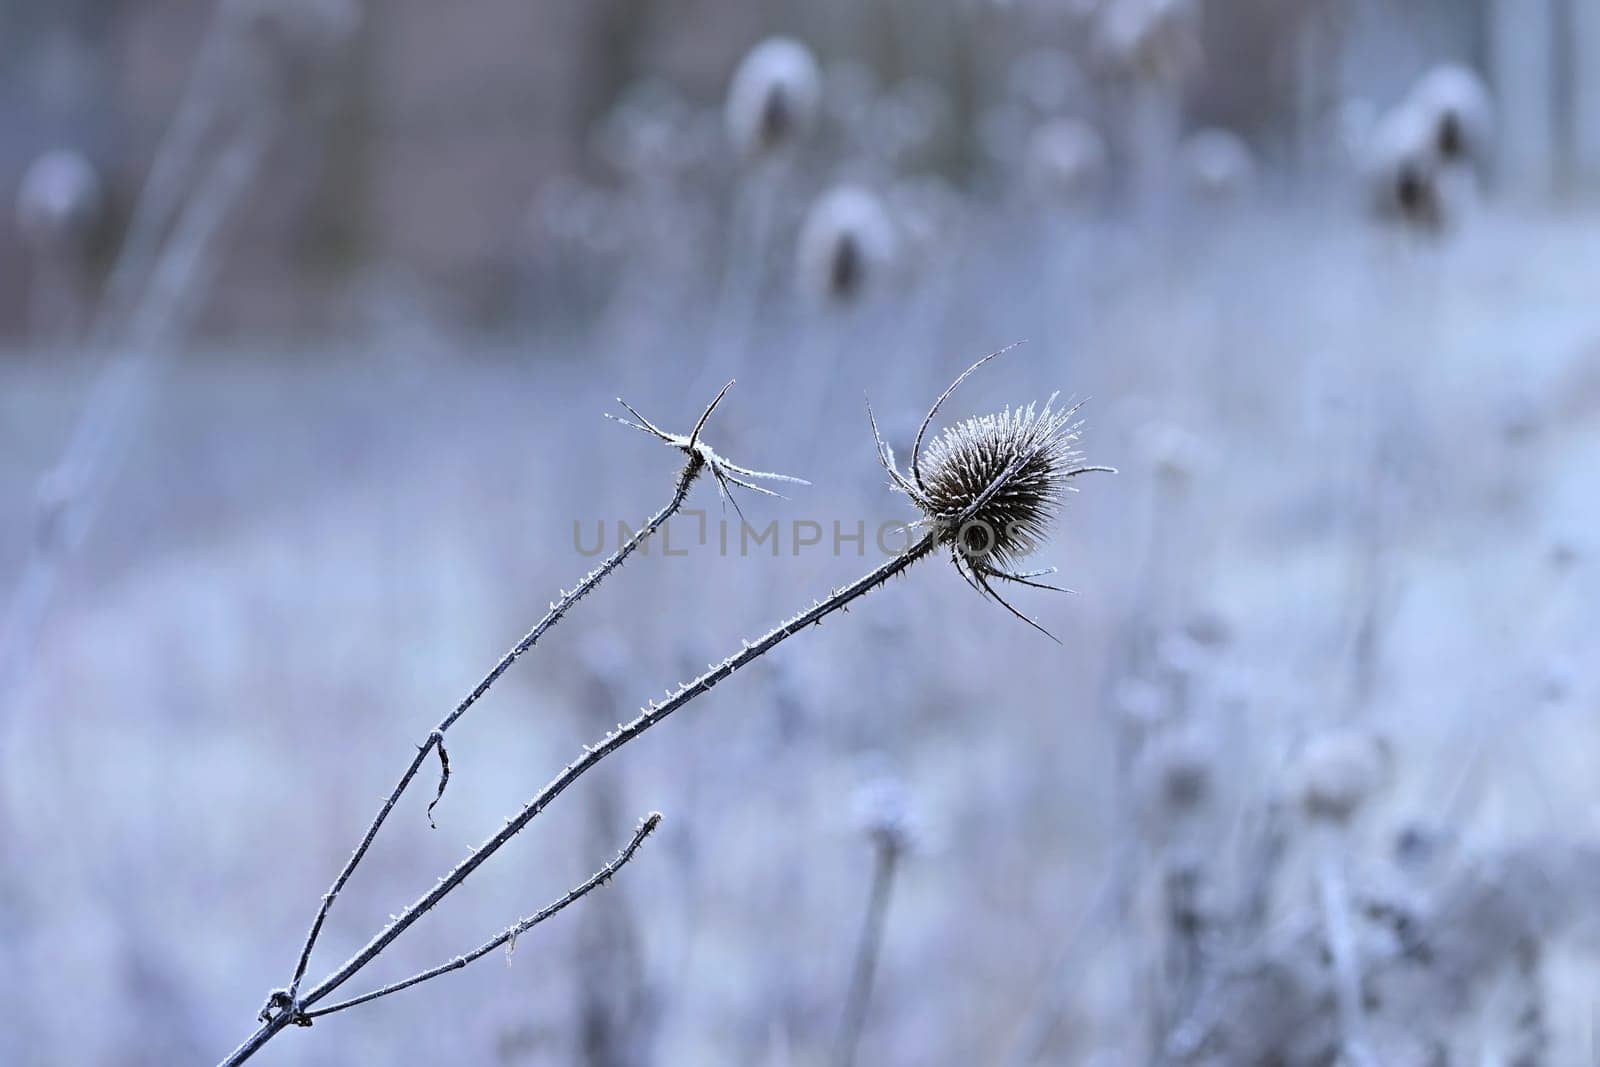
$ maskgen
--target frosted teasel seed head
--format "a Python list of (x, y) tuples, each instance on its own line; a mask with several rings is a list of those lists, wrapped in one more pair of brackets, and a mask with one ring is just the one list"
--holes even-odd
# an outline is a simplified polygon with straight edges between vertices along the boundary
[(687, 475), (702, 470), (712, 474), (724, 503), (731, 503), (742, 521), (743, 515), (733, 494), (733, 487), (737, 486), (765, 496), (782, 497), (779, 493), (756, 482), (770, 481), (809, 486), (807, 480), (782, 474), (755, 470), (738, 465), (716, 452), (702, 438), (702, 433), (710, 417), (735, 383), (731, 379), (719, 392), (699, 417), (689, 434), (671, 433), (660, 428), (619, 397), (617, 401), (632, 417), (634, 421), (607, 414), (606, 418), (654, 437), (688, 456), (690, 465), (686, 470)]
[(81, 153), (68, 149), (58, 149), (43, 154), (27, 167), (18, 188), (16, 208), (18, 227), (25, 239), (39, 250), (82, 245), (99, 222), (103, 203), (103, 190), (100, 179), (94, 168)]
[(1417, 81), (1403, 106), (1415, 110), (1427, 128), (1433, 150), (1445, 165), (1486, 166), (1491, 155), (1494, 132), (1494, 111), (1489, 90), (1481, 77), (1471, 69), (1456, 65), (1444, 65), (1433, 69)]
[(852, 797), (852, 808), (855, 825), (878, 849), (896, 856), (901, 856), (916, 851), (922, 839), (922, 834), (911, 797), (903, 782), (893, 774), (879, 773), (864, 781), (857, 787)]
[[(995, 564), (1007, 567), (1035, 551), (1060, 505), (1066, 486), (1064, 475), (1082, 456), (1070, 446), (1077, 436), (1069, 422), (1075, 410), (1053, 411), (1053, 398), (1041, 410), (1034, 404), (961, 420), (932, 439), (923, 456), (922, 475), (926, 513), (932, 523), (949, 527), (953, 544), (964, 553), (992, 556)], [(980, 503), (980, 495), (997, 482), (1001, 486)], [(959, 530), (955, 525), (962, 516), (967, 516)]]
[(1363, 170), (1369, 204), (1378, 219), (1400, 223), (1418, 230), (1436, 232), (1443, 230), (1449, 222), (1449, 202), (1432, 130), (1425, 114), (1413, 107), (1401, 106), (1387, 113), (1377, 124), (1364, 152)]
[(1319, 733), (1306, 741), (1297, 761), (1299, 800), (1306, 814), (1313, 819), (1339, 823), (1346, 822), (1388, 785), (1391, 778), (1393, 758), (1391, 748), (1385, 739), (1369, 731), (1353, 728), (1338, 728)]
[(1149, 463), (1152, 473), (1168, 488), (1185, 486), (1202, 476), (1214, 465), (1216, 457), (1203, 437), (1179, 424), (1162, 420), (1153, 420), (1140, 428), (1137, 445), (1142, 457)]
[(890, 474), (892, 487), (908, 496), (923, 514), (913, 525), (930, 530), (968, 584), (1028, 624), (1055, 639), (1036, 622), (1015, 609), (993, 589), (991, 578), (1061, 592), (1057, 587), (1035, 580), (1051, 570), (1016, 573), (1012, 568), (1040, 546), (1076, 476), (1093, 471), (1114, 473), (1114, 468), (1085, 465), (1075, 445), (1080, 435), (1079, 404), (1057, 409), (1055, 393), (1041, 407), (1035, 403), (966, 419), (946, 428), (922, 447), (935, 414), (958, 386), (980, 366), (1017, 346), (1013, 345), (984, 357), (961, 374), (931, 406), (913, 442), (909, 471), (901, 473), (868, 408), (881, 463)]
[(1135, 789), (1150, 830), (1158, 835), (1170, 830), (1175, 823), (1206, 808), (1216, 796), (1218, 751), (1214, 738), (1194, 728), (1179, 728), (1160, 731), (1143, 746), (1134, 765), (1133, 774)]
[(734, 73), (727, 95), (724, 117), (730, 139), (742, 157), (752, 159), (770, 155), (805, 138), (815, 126), (822, 101), (822, 74), (810, 49), (790, 38), (772, 37), (758, 44), (745, 56)]
[(846, 185), (833, 188), (818, 199), (807, 213), (799, 234), (797, 267), (802, 290), (812, 298), (825, 303), (849, 304), (863, 297), (891, 267), (897, 255), (898, 241), (893, 222), (879, 197), (863, 187)]

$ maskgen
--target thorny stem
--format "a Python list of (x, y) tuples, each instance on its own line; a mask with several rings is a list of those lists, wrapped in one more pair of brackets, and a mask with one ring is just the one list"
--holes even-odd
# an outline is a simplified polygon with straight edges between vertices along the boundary
[(359, 972), (517, 834), (567, 788), (606, 757), (795, 634), (842, 609), (932, 553), (937, 544), (936, 533), (928, 533), (902, 553), (771, 630), (765, 636), (680, 687), (660, 705), (650, 702), (633, 721), (619, 726), (566, 767), (494, 835), (464, 859), (432, 889), (394, 919), (337, 970), (299, 999), (275, 997), (276, 1013), (269, 1011), (263, 1025), (224, 1062), (223, 1067), (241, 1064), (290, 1023), (309, 1024), (308, 1010)]
[(865, 1021), (884, 931), (900, 851), (892, 845), (880, 845), (877, 849), (866, 914), (857, 947), (855, 959), (833, 1058), (834, 1067), (852, 1067)]
[(305, 1013), (307, 1019), (312, 1019), (331, 1014), (384, 997), (466, 966), (503, 945), (515, 945), (515, 939), (605, 883), (630, 860), (642, 843), (660, 825), (660, 813), (651, 813), (639, 825), (629, 843), (611, 860), (587, 880), (554, 902), (530, 916), (519, 921), (480, 946), (445, 963), (363, 995), (342, 1001), (330, 1006)]
[(678, 477), (672, 498), (634, 534), (569, 592), (563, 593), (533, 628), (491, 670), (437, 727), (430, 733), (369, 826), (363, 838), (323, 899), (301, 952), (288, 992), (288, 1000), (293, 1002), (309, 964), (310, 956), (332, 905), (364, 857), (384, 822), (431, 752), (443, 745), (443, 734), (492, 687), (500, 677), (577, 603), (618, 567), (682, 506), (695, 479), (703, 472), (706, 462), (701, 453), (693, 450)]
[[(708, 468), (726, 497), (735, 485), (776, 496), (748, 479), (802, 480), (739, 467), (714, 452), (698, 438), (708, 418), (732, 385), (731, 381), (714, 399), (688, 436), (667, 433), (624, 404), (637, 423), (624, 423), (652, 435), (689, 456), (672, 502), (611, 558), (553, 606), (549, 614), (429, 736), (330, 891), (325, 895), (289, 988), (274, 991), (261, 1014), (262, 1026), (224, 1061), (225, 1067), (245, 1061), (288, 1024), (310, 1026), (314, 1015), (308, 1010), (360, 971), (537, 817), (552, 801), (601, 760), (796, 633), (839, 611), (933, 552), (949, 536), (945, 523), (937, 523), (902, 553), (797, 614), (670, 694), (662, 705), (651, 700), (631, 723), (619, 725), (565, 768), (494, 835), (466, 857), (421, 898), (381, 929), (363, 948), (301, 998), (297, 994), (313, 945), (334, 899), (361, 860), (380, 826), (431, 750), (439, 750), (442, 770), (440, 794), (450, 774), (443, 747), (443, 734), (538, 637), (681, 505), (696, 474)], [(962, 522), (1012, 477), (1020, 462), (1013, 462), (956, 521)], [(915, 500), (918, 492), (899, 475), (874, 423), (873, 430), (884, 466)], [(949, 390), (934, 404), (934, 412), (948, 395)], [(1097, 468), (1078, 468), (1069, 475)], [(434, 975), (426, 971), (417, 981)]]

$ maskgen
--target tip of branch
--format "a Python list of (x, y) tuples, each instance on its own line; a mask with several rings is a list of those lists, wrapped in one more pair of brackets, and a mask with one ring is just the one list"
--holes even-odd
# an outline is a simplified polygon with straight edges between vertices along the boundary
[(719, 392), (706, 408), (693, 428), (689, 436), (688, 448), (691, 452), (698, 443), (700, 434), (712, 414), (735, 383), (735, 379), (730, 379)]

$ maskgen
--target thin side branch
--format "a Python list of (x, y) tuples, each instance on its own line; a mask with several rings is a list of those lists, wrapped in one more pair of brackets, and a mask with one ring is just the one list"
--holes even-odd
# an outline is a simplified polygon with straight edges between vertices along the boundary
[(935, 401), (922, 422), (913, 444), (910, 464), (912, 479), (919, 489), (925, 488), (920, 475), (919, 460), (922, 443), (927, 430), (940, 407), (953, 393), (965, 379), (989, 361), (1021, 345), (1025, 341), (1017, 341), (978, 360), (961, 373)]
[(426, 813), (431, 828), (436, 828), (432, 815), (434, 809), (443, 796), (451, 774), (448, 754), (443, 742), (442, 731), (437, 731), (429, 737), (434, 743), (434, 748), (438, 755), (440, 764), (440, 777), (433, 800), (429, 803)]
[(577, 603), (614, 571), (683, 505), (695, 480), (709, 465), (714, 471), (721, 460), (708, 446), (698, 440), (698, 435), (733, 383), (729, 382), (704, 410), (696, 422), (693, 436), (683, 437), (662, 432), (623, 401), (618, 400), (655, 435), (687, 455), (670, 501), (653, 515), (611, 555), (568, 592), (563, 592), (545, 614), (428, 736), (373, 819), (364, 836), (322, 900), (297, 961), (295, 972), (283, 998), (274, 993), (264, 1014), (270, 1014), (274, 1002), (294, 1002), (309, 965), (310, 957), (333, 903), (364, 858), (375, 837), (431, 752), (438, 748), (442, 772), (436, 796), (428, 809), (429, 821), (449, 779), (449, 764), (443, 748), (444, 733), (487, 693), (497, 680)]
[(448, 962), (355, 998), (348, 999), (326, 1007), (304, 1013), (306, 1019), (314, 1019), (379, 999), (442, 975), (460, 969), (507, 944), (607, 882), (630, 860), (643, 842), (658, 826), (662, 817), (657, 811), (642, 820), (629, 843), (610, 861), (587, 880), (548, 906), (512, 925), (495, 937), (469, 952), (454, 958)]
[[(444, 733), (493, 686), (500, 677), (577, 603), (618, 567), (665, 522), (681, 508), (695, 479), (704, 470), (704, 460), (696, 453), (691, 453), (677, 480), (672, 498), (632, 536), (569, 592), (563, 593), (548, 611), (427, 737), (376, 815), (353, 853), (324, 897), (303, 946), (287, 993), (292, 1003), (307, 970), (310, 957), (332, 905), (365, 856), (380, 829), (430, 754), (442, 743)], [(440, 795), (446, 777), (447, 773), (441, 776)]]
[(931, 533), (901, 554), (780, 625), (756, 641), (693, 680), (680, 686), (663, 704), (650, 703), (634, 720), (615, 729), (573, 761), (495, 835), (475, 850), (432, 889), (395, 919), (334, 973), (305, 995), (303, 1008), (320, 1001), (354, 975), (516, 835), (570, 785), (607, 756), (790, 637), (853, 602), (930, 553), (936, 544)]
[[(781, 624), (752, 644), (677, 689), (663, 704), (650, 703), (635, 719), (606, 735), (598, 745), (586, 746), (583, 754), (565, 768), (493, 836), (452, 869), (436, 886), (386, 925), (368, 943), (334, 972), (297, 1000), (288, 990), (275, 991), (263, 1013), (262, 1025), (223, 1062), (222, 1067), (243, 1063), (287, 1026), (308, 1022), (308, 1011), (368, 965), (392, 943), (528, 825), (565, 790), (607, 756), (795, 634), (842, 609), (933, 552), (938, 542), (930, 532), (906, 551)], [(420, 765), (421, 753), (410, 772)]]

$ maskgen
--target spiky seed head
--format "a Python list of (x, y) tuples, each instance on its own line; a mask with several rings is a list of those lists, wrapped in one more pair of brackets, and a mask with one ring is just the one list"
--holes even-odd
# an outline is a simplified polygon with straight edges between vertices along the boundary
[(1217, 785), (1218, 752), (1213, 738), (1194, 728), (1162, 731), (1150, 739), (1140, 752), (1133, 772), (1136, 792), (1141, 800), (1142, 812), (1153, 830), (1165, 830), (1172, 821), (1200, 811), (1214, 799)]
[(1051, 571), (1011, 574), (1007, 564), (1030, 553), (1040, 543), (1075, 475), (1096, 471), (1113, 472), (1115, 468), (1083, 465), (1074, 444), (1078, 437), (1077, 405), (1057, 411), (1054, 394), (1041, 409), (1034, 404), (960, 422), (935, 435), (924, 451), (924, 438), (940, 408), (962, 382), (985, 364), (1016, 347), (1018, 343), (987, 355), (970, 366), (936, 399), (923, 421), (912, 444), (909, 472), (900, 471), (868, 405), (868, 413), (880, 460), (895, 490), (905, 493), (924, 514), (915, 525), (927, 530), (914, 551), (919, 554), (946, 547), (957, 570), (974, 589), (1051, 638), (1050, 632), (1009, 604), (991, 585), (992, 578), (1038, 588), (1064, 590), (1033, 579)]
[(1386, 740), (1371, 732), (1354, 728), (1339, 728), (1317, 734), (1307, 741), (1298, 761), (1300, 802), (1310, 818), (1344, 823), (1386, 786), (1392, 773), (1392, 752)]
[(741, 61), (730, 84), (725, 109), (725, 119), (730, 139), (742, 156), (752, 159), (767, 155), (802, 139), (816, 123), (822, 96), (822, 76), (812, 52), (798, 41), (776, 36), (759, 43)]
[(964, 420), (946, 428), (930, 442), (920, 459), (922, 505), (926, 518), (945, 542), (983, 570), (1006, 569), (1039, 547), (1083, 458), (1073, 445), (1080, 435), (1074, 409), (1053, 410), (1053, 398), (1042, 409), (1033, 404)]
[(880, 198), (869, 190), (854, 186), (839, 186), (826, 193), (812, 206), (801, 227), (798, 249), (798, 269), (802, 286), (809, 295), (825, 302), (848, 303), (860, 298), (890, 266), (896, 256), (897, 242), (894, 226)]
[(1153, 420), (1140, 428), (1138, 442), (1139, 453), (1149, 462), (1153, 474), (1170, 487), (1183, 486), (1199, 476), (1215, 461), (1211, 449), (1203, 437), (1178, 424), (1164, 420)]
[(1408, 96), (1406, 104), (1421, 115), (1431, 135), (1433, 149), (1443, 163), (1481, 166), (1487, 163), (1492, 147), (1494, 116), (1490, 94), (1482, 78), (1468, 67), (1445, 65), (1433, 69), (1419, 79)]
[(1417, 108), (1403, 105), (1392, 110), (1380, 120), (1367, 146), (1364, 167), (1371, 207), (1379, 218), (1434, 232), (1443, 229), (1449, 220), (1449, 204), (1441, 178), (1441, 162), (1427, 115)]
[(920, 827), (909, 792), (901, 780), (889, 773), (879, 773), (864, 781), (858, 786), (852, 798), (856, 826), (879, 848), (900, 855), (916, 850), (921, 837)]

